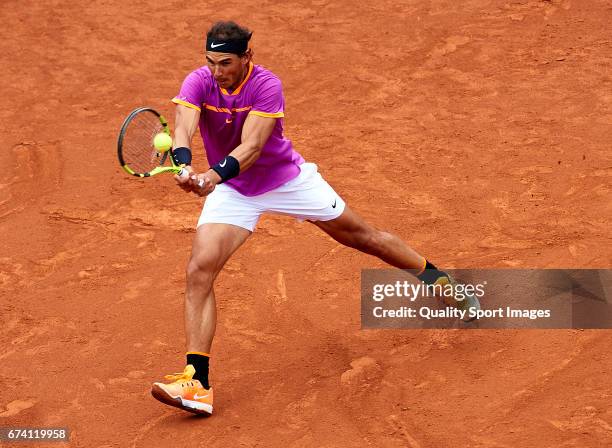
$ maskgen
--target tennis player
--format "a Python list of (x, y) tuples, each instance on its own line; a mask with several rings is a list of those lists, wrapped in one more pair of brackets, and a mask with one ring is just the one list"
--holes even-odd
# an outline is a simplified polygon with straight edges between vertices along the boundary
[[(170, 383), (153, 383), (152, 396), (165, 403), (195, 413), (211, 414), (213, 410), (213, 390), (209, 381), (209, 360), (217, 320), (213, 282), (229, 258), (251, 236), (262, 213), (268, 212), (286, 215), (311, 222), (342, 244), (375, 256), (397, 268), (411, 271), (426, 284), (452, 284), (453, 280), (448, 274), (438, 269), (395, 235), (374, 228), (357, 215), (322, 177), (315, 163), (307, 163), (283, 134), (284, 100), (281, 82), (272, 72), (252, 62), (253, 52), (249, 45), (252, 32), (232, 22), (216, 22), (206, 35), (206, 66), (196, 69), (185, 78), (179, 93), (173, 100), (176, 105), (176, 114), (173, 156), (176, 163), (185, 167), (191, 174), (186, 180), (175, 176), (176, 181), (183, 190), (207, 197), (199, 220), (188, 266), (185, 301), (186, 365), (184, 372), (166, 376)], [(198, 126), (203, 140), (210, 169), (198, 174), (191, 166), (191, 142)], [(461, 301), (452, 301), (460, 309), (479, 308), (478, 300), (473, 296)]]

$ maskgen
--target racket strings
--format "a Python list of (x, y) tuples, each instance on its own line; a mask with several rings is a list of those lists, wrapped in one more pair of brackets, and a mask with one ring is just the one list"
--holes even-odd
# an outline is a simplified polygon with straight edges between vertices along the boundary
[(149, 172), (156, 167), (162, 165), (166, 158), (164, 153), (160, 153), (153, 147), (153, 140), (156, 135), (164, 130), (164, 126), (160, 123), (159, 119), (155, 114), (148, 112), (141, 112), (130, 121), (125, 130), (123, 139), (122, 148), (123, 158), (125, 162), (134, 172), (141, 173), (145, 173)]

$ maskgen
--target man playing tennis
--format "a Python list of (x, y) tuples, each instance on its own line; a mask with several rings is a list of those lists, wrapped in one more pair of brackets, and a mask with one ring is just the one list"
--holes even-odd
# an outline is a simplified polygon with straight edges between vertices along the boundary
[[(184, 165), (191, 174), (187, 179), (174, 176), (181, 188), (207, 198), (200, 216), (188, 266), (185, 301), (186, 367), (183, 373), (167, 376), (169, 384), (153, 383), (152, 396), (165, 403), (195, 413), (212, 414), (213, 390), (208, 380), (210, 352), (216, 325), (216, 308), (213, 282), (229, 258), (251, 235), (262, 213), (269, 212), (287, 215), (312, 222), (340, 243), (377, 257), (395, 267), (410, 271), (427, 284), (448, 284), (454, 282), (449, 275), (435, 267), (396, 236), (373, 228), (348, 207), (343, 200), (320, 175), (315, 164), (306, 162), (283, 135), (284, 99), (280, 80), (272, 72), (252, 63), (252, 51), (248, 45), (252, 32), (232, 22), (218, 22), (207, 32), (206, 49), (207, 65), (190, 73), (183, 82), (180, 92), (172, 101), (177, 104), (173, 156), (177, 164)], [(198, 126), (202, 136), (210, 169), (198, 174), (191, 168), (191, 142)], [(478, 300), (473, 296), (461, 301), (452, 301), (460, 309), (479, 308)]]

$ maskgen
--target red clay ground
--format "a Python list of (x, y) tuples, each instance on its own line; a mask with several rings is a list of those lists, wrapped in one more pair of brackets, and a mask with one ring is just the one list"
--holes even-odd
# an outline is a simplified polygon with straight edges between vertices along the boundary
[[(612, 6), (609, 1), (464, 1), (294, 2), (218, 2), (20, 1), (3, 2), (2, 120), (4, 132), (0, 210), (0, 426), (68, 426), (72, 431), (70, 446), (81, 447), (362, 447), (598, 447), (612, 445), (610, 331), (361, 331), (359, 319), (359, 269), (384, 264), (338, 245), (310, 225), (268, 216), (220, 276), (217, 288), (220, 318), (213, 356), (216, 415), (205, 420), (162, 405), (149, 396), (150, 383), (183, 368), (182, 300), (184, 273), (201, 201), (180, 191), (169, 177), (138, 181), (123, 174), (115, 159), (116, 132), (125, 115), (136, 106), (150, 105), (173, 117), (170, 101), (187, 73), (202, 63), (203, 34), (214, 19), (233, 18), (253, 28), (256, 60), (282, 77), (287, 101), (286, 130), (298, 150), (319, 169), (352, 206), (374, 224), (397, 233), (443, 267), (610, 268), (612, 73)], [(372, 358), (368, 368), (344, 375), (355, 381), (341, 382), (342, 375), (360, 357)]]

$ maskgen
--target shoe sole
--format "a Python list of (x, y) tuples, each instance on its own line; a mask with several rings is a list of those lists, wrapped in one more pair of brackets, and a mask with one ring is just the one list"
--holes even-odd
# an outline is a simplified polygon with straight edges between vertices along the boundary
[[(180, 397), (173, 397), (156, 384), (153, 384), (151, 391), (152, 396), (159, 401), (165, 404), (199, 415), (211, 415), (213, 411), (212, 405), (196, 402), (189, 400), (184, 400)], [(202, 406), (202, 408), (197, 408), (193, 406)], [(194, 404), (190, 406), (191, 402)]]

